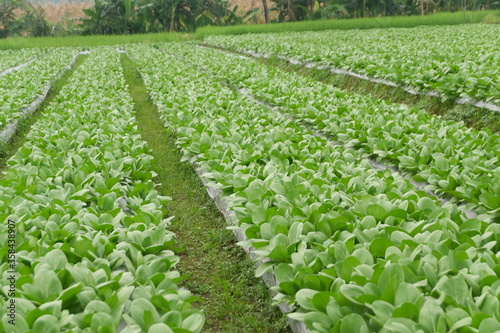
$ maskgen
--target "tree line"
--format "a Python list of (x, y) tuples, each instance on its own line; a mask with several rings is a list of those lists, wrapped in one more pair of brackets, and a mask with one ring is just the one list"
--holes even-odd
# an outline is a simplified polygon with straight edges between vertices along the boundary
[(39, 36), (45, 36), (50, 34), (50, 28), (48, 22), (45, 20), (43, 11), (36, 8), (29, 2), (25, 0), (0, 0), (0, 38), (4, 38), (10, 36), (26, 35), (38, 37)]
[[(80, 34), (84, 35), (105, 34), (126, 34), (183, 31), (192, 33), (198, 27), (209, 25), (230, 25), (243, 24), (257, 15), (259, 9), (253, 9), (243, 14), (238, 14), (238, 8), (231, 5), (230, 0), (95, 0), (90, 8), (83, 10), (82, 17), (72, 20), (81, 22), (70, 29), (65, 29), (67, 34)], [(33, 6), (28, 0), (0, 0), (0, 38), (12, 36), (45, 36), (53, 34), (50, 23), (45, 20), (43, 8)]]
[[(325, 19), (339, 19), (384, 16), (403, 15), (421, 15), (443, 11), (479, 10), (500, 8), (500, 0), (262, 0), (263, 13), (259, 13), (259, 9), (255, 8), (241, 14), (237, 7), (233, 6), (229, 0), (94, 0), (93, 6), (84, 10), (78, 24), (72, 30), (66, 29), (69, 34), (91, 35), (96, 34), (123, 34), (169, 32), (177, 31), (184, 32), (194, 32), (196, 28), (208, 25), (234, 25), (258, 21), (257, 16), (263, 14), (266, 23)], [(40, 7), (36, 8), (27, 0), (0, 0), (0, 38), (11, 36), (44, 36), (54, 34), (54, 30), (44, 17), (44, 12)]]
[[(297, 21), (317, 19), (337, 19), (370, 17), (404, 15), (422, 15), (445, 11), (452, 12), (456, 11), (471, 10), (500, 9), (500, 0), (271, 0), (272, 8), (269, 10), (278, 12), (276, 21), (280, 22), (291, 21)], [(268, 8), (267, 0), (262, 0), (264, 9)], [(269, 21), (266, 14), (266, 22), (270, 22)]]
[(251, 10), (243, 15), (237, 13), (238, 7), (232, 8), (228, 0), (95, 0), (92, 8), (83, 11), (88, 17), (83, 19), (82, 34), (114, 34), (166, 32), (180, 31), (185, 32), (194, 32), (196, 28), (208, 25), (231, 25), (242, 24), (248, 20), (257, 13), (257, 9)]

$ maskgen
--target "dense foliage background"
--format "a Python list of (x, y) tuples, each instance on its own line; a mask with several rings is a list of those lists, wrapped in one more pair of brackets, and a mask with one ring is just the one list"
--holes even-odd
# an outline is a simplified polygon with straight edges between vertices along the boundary
[(270, 0), (275, 5), (272, 9), (278, 12), (278, 21), (290, 21), (314, 19), (353, 18), (396, 15), (421, 15), (444, 11), (477, 10), (500, 8), (500, 1), (490, 0), (479, 0), (473, 1), (467, 0)]

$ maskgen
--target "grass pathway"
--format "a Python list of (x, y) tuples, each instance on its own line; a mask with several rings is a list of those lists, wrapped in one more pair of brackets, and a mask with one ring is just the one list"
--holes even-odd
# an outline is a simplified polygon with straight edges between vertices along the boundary
[(271, 305), (272, 295), (262, 281), (254, 277), (255, 267), (241, 248), (237, 247), (235, 237), (232, 232), (226, 229), (226, 222), (207, 193), (198, 176), (190, 164), (180, 162), (181, 154), (175, 144), (176, 138), (174, 133), (162, 125), (156, 109), (149, 96), (140, 76), (130, 59), (124, 54), (122, 60), (125, 76), (135, 103), (137, 123), (143, 139), (147, 141), (154, 159), (153, 164), (158, 175), (157, 182), (162, 184), (158, 192), (173, 198), (166, 206), (169, 215), (175, 216), (170, 229), (177, 234), (177, 245), (181, 248), (176, 252), (181, 258), (178, 270), (187, 278), (179, 284), (187, 288), (201, 299), (197, 306), (206, 313), (206, 322), (204, 332), (264, 332), (269, 333), (290, 332), (283, 316), (276, 307)]

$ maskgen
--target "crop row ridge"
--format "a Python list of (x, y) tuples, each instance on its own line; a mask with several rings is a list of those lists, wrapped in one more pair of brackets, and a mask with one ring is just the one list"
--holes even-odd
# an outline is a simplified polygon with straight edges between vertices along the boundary
[[(251, 94), (245, 89), (236, 87), (230, 84), (227, 84), (230, 88), (257, 103), (273, 111), (281, 114), (298, 123), (302, 126), (312, 131), (314, 135), (326, 139), (331, 145), (358, 150), (356, 147), (332, 139), (331, 135), (323, 131), (317, 129), (313, 126), (289, 114), (282, 112), (282, 108), (263, 101)], [(450, 202), (455, 197), (447, 195), (440, 195), (434, 191), (427, 188), (427, 187), (432, 185), (427, 182), (418, 182), (404, 174), (401, 169), (396, 166), (386, 164), (386, 160), (378, 161), (371, 157), (365, 157), (361, 155), (356, 156), (360, 159), (366, 160), (375, 169), (383, 171), (389, 169), (393, 174), (397, 174), (407, 180), (419, 190), (424, 192), (428, 195), (436, 198), (443, 204)], [(462, 200), (456, 205), (469, 219), (476, 218), (479, 214), (474, 210), (466, 208), (468, 202)], [(231, 56), (233, 51), (217, 47), (217, 50)], [(202, 68), (203, 71), (208, 74), (212, 74), (206, 68)], [(209, 46), (201, 46), (204, 47), (211, 47)]]
[(46, 56), (50, 54), (53, 49), (51, 50), (45, 50), (42, 54), (38, 55), (35, 56), (27, 60), (22, 63), (16, 65), (9, 68), (7, 68), (1, 72), (0, 71), (0, 76), (4, 76), (8, 74), (16, 71), (30, 64), (38, 59)]
[[(442, 100), (447, 99), (456, 104), (469, 105), (495, 112), (500, 112), (500, 106), (486, 101), (473, 99), (469, 97), (465, 98), (450, 98), (436, 91), (418, 91), (411, 87), (398, 84), (398, 83), (385, 79), (376, 78), (361, 74), (351, 71), (329, 66), (320, 65), (313, 62), (305, 62), (289, 57), (278, 55), (277, 58), (285, 61), (293, 65), (297, 65), (309, 68), (315, 68), (319, 70), (327, 70), (334, 74), (344, 75), (371, 82), (388, 86), (395, 88), (399, 88), (412, 95), (439, 98)], [(223, 47), (223, 46), (207, 44), (206, 43), (201, 45), (203, 47), (215, 48), (216, 49), (238, 54), (248, 55), (255, 58), (271, 59), (271, 56), (266, 54), (249, 51), (238, 51)]]
[[(20, 111), (19, 117), (15, 119), (7, 125), (4, 129), (0, 131), (0, 143), (8, 143), (16, 132), (20, 122), (30, 116), (42, 103), (46, 98), (51, 88), (55, 81), (61, 78), (66, 72), (70, 70), (77, 59), (80, 55), (84, 55), (89, 53), (89, 51), (81, 51), (74, 55), (74, 56), (70, 62), (59, 74), (46, 84), (42, 93), (36, 97), (34, 101)], [(22, 64), (22, 68), (23, 67), (37, 59), (38, 58), (34, 58), (26, 63)]]

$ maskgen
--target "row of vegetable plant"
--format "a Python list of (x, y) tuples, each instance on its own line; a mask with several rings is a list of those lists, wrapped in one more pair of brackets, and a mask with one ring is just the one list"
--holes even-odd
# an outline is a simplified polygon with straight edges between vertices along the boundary
[[(498, 226), (478, 219), (467, 219), (452, 202), (441, 206), (437, 199), (415, 189), (408, 181), (389, 171), (374, 170), (366, 161), (357, 158), (354, 149), (331, 145), (326, 139), (314, 135), (285, 115), (277, 114), (235, 92), (198, 67), (149, 47), (128, 45), (127, 52), (136, 63), (165, 124), (172, 127), (178, 135), (177, 143), (184, 153), (183, 159), (198, 164), (213, 185), (219, 188), (249, 240), (240, 245), (255, 247), (254, 253), (269, 260), (257, 269), (257, 276), (272, 270), (278, 281), (276, 301), (288, 301), (298, 307), (288, 316), (304, 322), (312, 332), (439, 332), (444, 331), (493, 332), (500, 329), (498, 291)], [(197, 63), (195, 51), (189, 60)]]
[(187, 290), (178, 288), (179, 273), (173, 269), (179, 259), (172, 251), (174, 234), (167, 230), (170, 218), (165, 219), (162, 204), (169, 199), (156, 193), (148, 147), (139, 135), (133, 112), (133, 103), (126, 86), (118, 53), (113, 48), (96, 48), (75, 72), (43, 115), (33, 126), (23, 146), (9, 159), (5, 177), (0, 180), (0, 217), (2, 221), (0, 236), (2, 244), (16, 243), (0, 249), (2, 273), (0, 307), (0, 330), (7, 332), (148, 332), (175, 333), (201, 332), (205, 316), (190, 305), (195, 299)]
[(26, 49), (10, 50), (0, 50), (0, 73), (11, 68), (15, 67), (28, 61), (36, 57), (42, 56), (48, 50), (41, 48), (24, 48)]
[(54, 80), (71, 61), (76, 55), (78, 51), (74, 48), (58, 48), (52, 50), (49, 56), (41, 57), (28, 65), (16, 71), (0, 77), (0, 130), (4, 129), (6, 125), (18, 117), (24, 108), (28, 106), (46, 91), (52, 80)]
[(320, 65), (337, 68), (388, 80), (417, 90), (438, 92), (446, 98), (469, 98), (488, 101), (500, 106), (500, 70), (498, 64), (500, 60), (500, 48), (497, 41), (500, 30), (497, 25), (476, 25), (446, 26), (426, 26), (411, 28), (397, 28), (341, 31), (337, 30), (318, 32), (298, 32), (266, 34), (249, 34), (240, 36), (222, 35), (207, 36), (205, 40), (207, 44), (214, 45), (244, 52), (248, 51), (273, 56), (282, 56), (301, 62), (310, 62)]
[(500, 167), (499, 160), (500, 136), (492, 133), (488, 130), (480, 131), (468, 128), (461, 122), (448, 121), (429, 114), (424, 110), (387, 102), (369, 97), (343, 91), (334, 87), (294, 73), (288, 73), (273, 66), (263, 65), (256, 61), (229, 56), (223, 52), (207, 48), (196, 48), (191, 45), (178, 43), (161, 47), (166, 52), (184, 57), (210, 71), (237, 87), (245, 89), (257, 98), (280, 107), (282, 111), (321, 130), (345, 145), (354, 148), (364, 156), (374, 156), (396, 166), (412, 175), (414, 180), (431, 183), (427, 188), (472, 203), (467, 206), (498, 220), (500, 213)]

